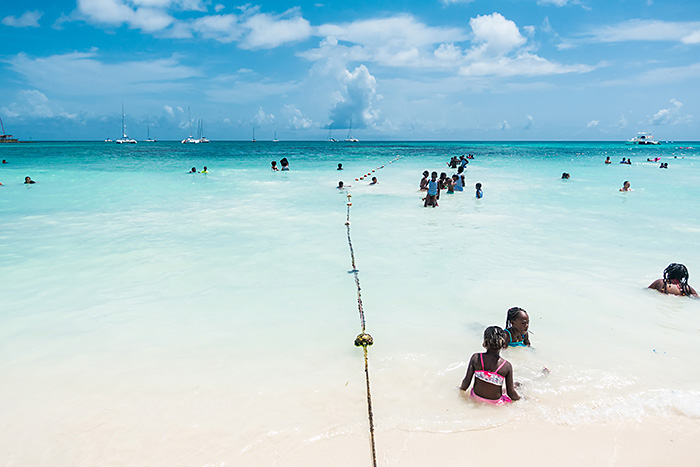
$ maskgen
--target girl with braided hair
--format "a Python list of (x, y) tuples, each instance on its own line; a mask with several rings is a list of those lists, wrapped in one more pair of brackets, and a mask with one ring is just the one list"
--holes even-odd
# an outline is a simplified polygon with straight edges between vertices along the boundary
[(688, 283), (689, 274), (687, 269), (683, 264), (677, 263), (672, 263), (663, 271), (663, 278), (655, 280), (648, 288), (654, 289), (662, 293), (667, 294), (683, 296), (689, 296), (697, 298), (698, 294)]
[(519, 307), (513, 307), (508, 310), (505, 329), (506, 337), (506, 342), (509, 347), (516, 347), (521, 346), (525, 347), (530, 346), (529, 335), (528, 331), (529, 327), (529, 317), (526, 311)]
[[(487, 352), (473, 354), (470, 359), (466, 375), (461, 384), (460, 390), (466, 391), (474, 378), (474, 385), (470, 393), (471, 397), (480, 402), (496, 405), (502, 405), (520, 399), (514, 387), (512, 364), (500, 357), (500, 350), (506, 348), (505, 332), (499, 326), (489, 326), (484, 332), (483, 346)], [(505, 382), (506, 394), (503, 393), (503, 386)]]

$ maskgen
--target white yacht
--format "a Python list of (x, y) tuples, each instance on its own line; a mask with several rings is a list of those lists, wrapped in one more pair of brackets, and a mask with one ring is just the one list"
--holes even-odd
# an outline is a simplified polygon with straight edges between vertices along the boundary
[(658, 145), (662, 143), (656, 141), (650, 133), (646, 132), (638, 132), (637, 136), (627, 141), (627, 142), (631, 144), (650, 145)]

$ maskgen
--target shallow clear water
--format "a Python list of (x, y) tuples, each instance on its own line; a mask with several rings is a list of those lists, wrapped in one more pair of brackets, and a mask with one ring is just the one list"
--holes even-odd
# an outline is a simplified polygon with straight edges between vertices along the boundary
[[(295, 438), (309, 441), (367, 430), (362, 352), (352, 345), (360, 326), (345, 227), (346, 196), (335, 188), (339, 179), (352, 185), (351, 227), (369, 333), (376, 339), (369, 356), (377, 430), (460, 431), (503, 425), (517, 416), (545, 423), (572, 424), (676, 416), (699, 419), (697, 373), (700, 301), (668, 296), (645, 289), (672, 262), (684, 262), (690, 271), (690, 283), (698, 289), (700, 225), (700, 150), (687, 143), (642, 148), (612, 143), (309, 143), (214, 143), (194, 146), (160, 143), (121, 146), (105, 143), (39, 143), (1, 146), (0, 189), (0, 410), (6, 420), (0, 432), (15, 460), (28, 460), (31, 443), (57, 443), (46, 454), (70, 456), (69, 442), (108, 439), (107, 445), (139, 450), (132, 439), (168, 439), (202, 447), (228, 436), (231, 453), (291, 445)], [(504, 325), (506, 309), (520, 305), (530, 313), (533, 348), (506, 350), (525, 399), (500, 411), (461, 399), (457, 388), (487, 325)], [(439, 209), (424, 209), (417, 189), (422, 170), (446, 171), (449, 156), (473, 152), (464, 193), (442, 194)], [(287, 156), (292, 171), (271, 173), (269, 162)], [(356, 179), (374, 169), (380, 183), (372, 187)], [(43, 419), (29, 440), (21, 428)], [(666, 171), (645, 159), (658, 156), (670, 165)], [(188, 168), (207, 165), (210, 174), (187, 174)], [(474, 183), (483, 183), (484, 199), (474, 199)], [(634, 192), (619, 193), (623, 180), (630, 180)], [(617, 164), (622, 157), (632, 157), (633, 166)], [(22, 185), (25, 175), (39, 183)]]

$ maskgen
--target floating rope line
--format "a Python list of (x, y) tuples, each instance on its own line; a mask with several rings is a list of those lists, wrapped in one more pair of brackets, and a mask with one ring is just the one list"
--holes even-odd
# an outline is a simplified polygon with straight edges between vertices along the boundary
[(372, 336), (366, 333), (366, 325), (361, 295), (361, 290), (359, 278), (359, 271), (356, 266), (354, 251), (351, 238), (350, 229), (350, 209), (352, 205), (351, 198), (352, 194), (347, 193), (347, 213), (345, 225), (346, 225), (348, 243), (350, 251), (352, 268), (349, 272), (353, 273), (357, 290), (357, 301), (360, 318), (362, 332), (355, 338), (354, 345), (363, 348), (365, 369), (367, 402), (372, 461), (372, 466), (377, 467), (373, 414), (369, 376), (368, 347), (373, 344), (373, 340)]
[[(362, 301), (359, 277), (359, 270), (357, 269), (353, 245), (352, 244), (350, 228), (350, 209), (352, 205), (351, 199), (352, 195), (348, 192), (347, 197), (347, 206), (346, 223), (347, 237), (351, 258), (352, 270), (348, 272), (353, 274), (357, 290), (357, 302), (362, 332), (355, 338), (354, 346), (363, 347), (365, 369), (368, 415), (371, 448), (372, 462), (373, 467), (377, 466), (374, 430), (374, 420), (370, 387), (368, 355), (368, 347), (373, 344), (373, 337), (366, 332), (366, 327), (365, 316)], [(381, 166), (367, 174), (355, 179), (356, 181), (364, 179), (377, 170), (382, 170), (385, 166)], [(390, 164), (399, 159), (399, 156), (388, 163)]]

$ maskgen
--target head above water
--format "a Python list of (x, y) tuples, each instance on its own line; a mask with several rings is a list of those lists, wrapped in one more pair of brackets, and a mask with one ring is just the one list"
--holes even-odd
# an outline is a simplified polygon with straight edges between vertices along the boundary
[(529, 317), (527, 311), (519, 307), (511, 307), (507, 312), (506, 329), (513, 328), (522, 333), (528, 332), (529, 324)]
[(483, 337), (483, 347), (488, 350), (497, 351), (504, 349), (507, 347), (505, 331), (503, 329), (497, 326), (490, 326), (485, 329)]
[(677, 280), (684, 283), (687, 283), (689, 276), (688, 270), (683, 264), (677, 263), (672, 263), (663, 271), (663, 277), (665, 281), (672, 280)]
[(339, 181), (338, 184), (338, 188), (342, 188), (344, 186), (344, 182), (343, 181)]

